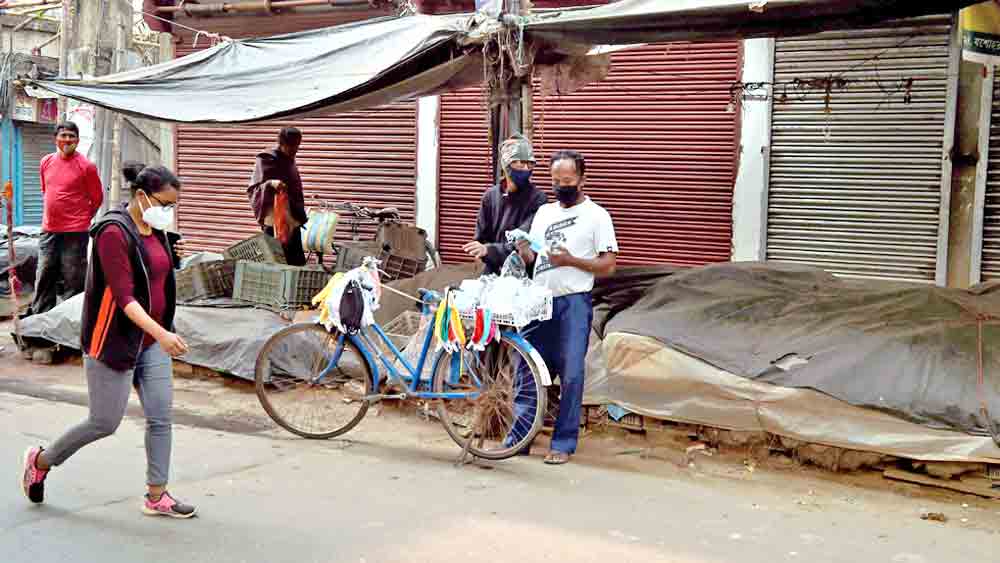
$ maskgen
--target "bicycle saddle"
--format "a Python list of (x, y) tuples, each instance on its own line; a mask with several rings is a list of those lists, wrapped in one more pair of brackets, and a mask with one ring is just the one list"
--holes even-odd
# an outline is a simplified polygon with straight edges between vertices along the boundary
[(374, 217), (378, 219), (390, 219), (399, 217), (399, 210), (394, 207), (389, 207), (378, 210), (373, 213)]

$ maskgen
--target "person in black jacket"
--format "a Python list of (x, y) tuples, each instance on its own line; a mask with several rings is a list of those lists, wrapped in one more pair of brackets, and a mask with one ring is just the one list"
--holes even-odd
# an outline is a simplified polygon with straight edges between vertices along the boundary
[(533, 185), (531, 177), (535, 162), (531, 142), (518, 134), (504, 142), (499, 150), (500, 162), (504, 176), (500, 183), (488, 189), (483, 195), (478, 216), (474, 240), (464, 245), (462, 250), (473, 258), (484, 261), (486, 274), (498, 274), (508, 256), (515, 251), (515, 246), (506, 240), (506, 232), (518, 228), (528, 233), (536, 211), (547, 202), (547, 195)]
[(278, 147), (257, 155), (254, 169), (247, 192), (255, 217), (263, 232), (275, 237), (273, 216), (275, 196), (278, 192), (286, 192), (288, 199), (287, 222), (291, 228), (289, 239), (283, 246), (287, 263), (291, 265), (301, 266), (306, 264), (306, 259), (302, 244), (300, 226), (306, 223), (308, 219), (305, 208), (303, 187), (295, 159), (302, 141), (302, 133), (298, 128), (286, 127), (279, 132)]
[(90, 231), (93, 242), (86, 279), (81, 331), (81, 348), (85, 354), (84, 365), (88, 383), (89, 417), (62, 435), (47, 448), (31, 447), (25, 452), (21, 478), (24, 494), (34, 503), (43, 503), (45, 478), (52, 468), (65, 462), (82, 447), (113, 434), (124, 417), (132, 387), (138, 392), (146, 420), (147, 491), (142, 508), (145, 514), (184, 518), (194, 516), (196, 508), (176, 500), (167, 490), (172, 444), (172, 358), (187, 353), (187, 344), (172, 330), (176, 306), (175, 255), (165, 231), (173, 222), (173, 213), (180, 194), (180, 182), (172, 172), (162, 166), (146, 167), (134, 163), (126, 166), (124, 173), (131, 186), (132, 198), (120, 207), (108, 211)]

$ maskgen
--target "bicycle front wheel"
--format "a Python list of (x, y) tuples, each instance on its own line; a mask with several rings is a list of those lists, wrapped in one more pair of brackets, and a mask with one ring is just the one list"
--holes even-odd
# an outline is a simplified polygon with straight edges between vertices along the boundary
[(365, 397), (371, 393), (372, 381), (370, 366), (355, 344), (346, 338), (340, 340), (338, 332), (329, 332), (321, 325), (314, 323), (293, 324), (275, 333), (265, 344), (258, 355), (255, 372), (255, 385), (258, 398), (265, 411), (278, 425), (295, 434), (306, 438), (321, 439), (331, 438), (347, 432), (359, 423), (367, 411), (369, 404)]
[(493, 460), (505, 459), (515, 455), (530, 444), (542, 427), (547, 397), (539, 372), (529, 354), (506, 336), (500, 342), (491, 344), (483, 353), (464, 349), (459, 353), (441, 352), (436, 360), (432, 386), (436, 393), (456, 393), (456, 398), (437, 400), (437, 413), (449, 436), (461, 447), (478, 457)]

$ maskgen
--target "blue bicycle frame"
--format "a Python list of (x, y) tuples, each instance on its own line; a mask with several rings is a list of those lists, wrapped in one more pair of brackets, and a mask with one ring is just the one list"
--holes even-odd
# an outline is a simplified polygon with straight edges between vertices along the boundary
[[(347, 340), (351, 341), (361, 352), (371, 371), (373, 394), (378, 394), (381, 374), (376, 357), (382, 364), (391, 380), (404, 383), (407, 395), (414, 398), (431, 399), (474, 399), (479, 396), (477, 391), (461, 392), (433, 392), (427, 388), (433, 381), (426, 381), (426, 387), (422, 385), (421, 375), (429, 354), (434, 336), (432, 331), (428, 331), (423, 341), (421, 351), (414, 369), (377, 323), (370, 327), (375, 334), (388, 348), (403, 367), (407, 373), (401, 373), (364, 331), (351, 335), (338, 334), (335, 352), (328, 365), (313, 381), (318, 384), (338, 365)], [(519, 333), (505, 329), (500, 331), (502, 336), (512, 341), (534, 360), (536, 367), (541, 373), (543, 384), (547, 386), (552, 383), (547, 369), (539, 354)], [(449, 358), (452, 364), (451, 383), (457, 383), (461, 373), (461, 353), (454, 353), (447, 355), (442, 354), (437, 357), (431, 373), (436, 373), (442, 358)], [(469, 368), (469, 373), (477, 385), (483, 384), (473, 370)]]

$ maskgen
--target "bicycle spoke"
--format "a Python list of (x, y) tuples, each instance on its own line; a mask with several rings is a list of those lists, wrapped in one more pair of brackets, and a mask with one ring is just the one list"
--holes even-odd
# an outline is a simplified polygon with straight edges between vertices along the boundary
[(368, 393), (370, 378), (367, 364), (353, 344), (346, 343), (335, 366), (331, 364), (338, 350), (338, 338), (317, 325), (294, 325), (273, 336), (262, 350), (257, 369), (257, 391), (263, 405), (275, 421), (290, 431), (308, 437), (327, 437), (344, 432), (357, 423), (368, 408), (364, 398)]
[[(434, 390), (467, 393), (466, 398), (438, 401), (439, 415), (450, 435), (462, 446), (475, 455), (492, 459), (502, 459), (514, 454), (527, 444), (540, 427), (540, 401), (544, 401), (544, 389), (527, 356), (505, 339), (502, 343), (492, 345), (483, 352), (463, 351), (462, 372), (456, 373), (450, 356), (443, 357), (438, 366), (434, 381)], [(522, 373), (520, 365), (527, 370)]]

